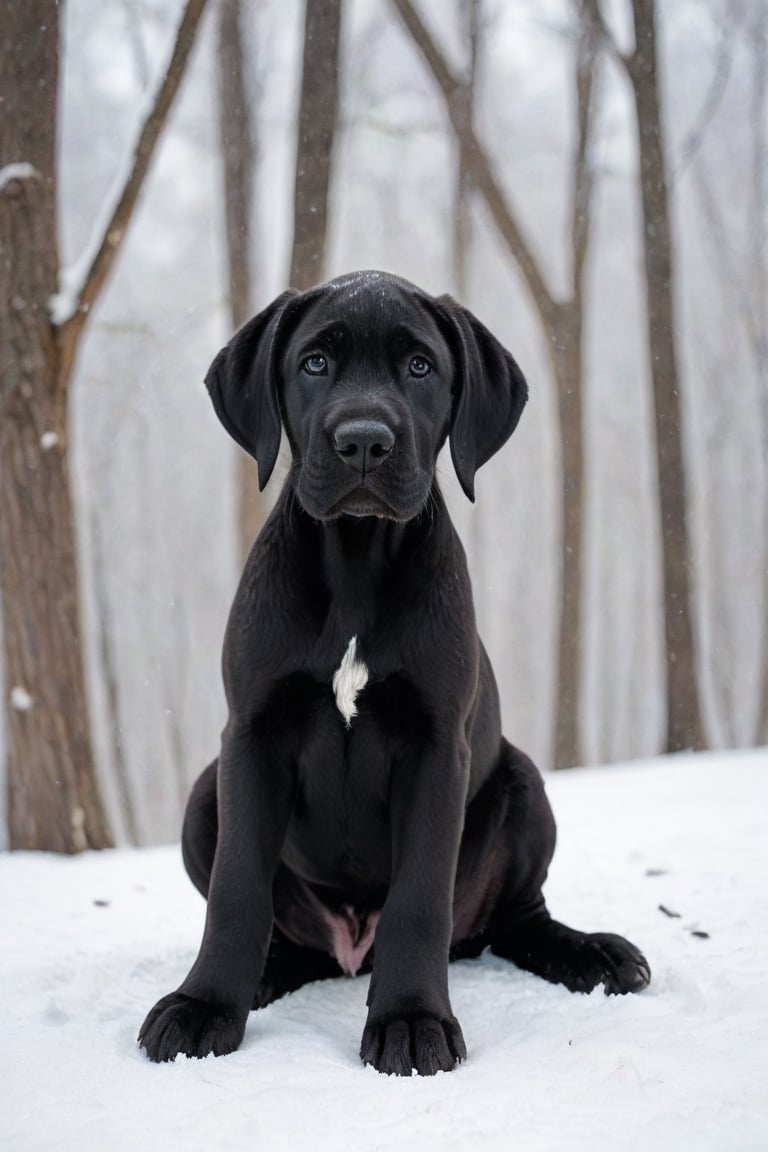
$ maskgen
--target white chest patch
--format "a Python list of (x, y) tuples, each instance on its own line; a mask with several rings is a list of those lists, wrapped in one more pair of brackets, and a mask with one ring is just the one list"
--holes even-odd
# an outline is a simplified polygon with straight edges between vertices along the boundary
[(347, 727), (349, 727), (352, 719), (357, 715), (356, 699), (359, 692), (364, 688), (368, 681), (368, 670), (364, 662), (357, 659), (357, 637), (353, 636), (350, 641), (339, 666), (332, 678), (332, 687), (335, 695), (337, 707), (344, 718)]

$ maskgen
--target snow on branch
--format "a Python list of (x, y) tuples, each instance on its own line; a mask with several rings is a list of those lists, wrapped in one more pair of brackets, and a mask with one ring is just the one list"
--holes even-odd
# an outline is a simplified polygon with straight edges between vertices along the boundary
[(178, 28), (174, 45), (167, 68), (157, 90), (149, 100), (138, 138), (119, 173), (113, 188), (97, 218), (90, 241), (77, 261), (62, 272), (59, 292), (49, 300), (49, 312), (52, 322), (61, 329), (68, 329), (75, 341), (84, 324), (88, 313), (98, 297), (109, 275), (133, 214), (145, 178), (185, 70), (207, 0), (187, 0)]
[(6, 165), (0, 169), (0, 194), (13, 181), (25, 180), (39, 178), (40, 174), (36, 168), (31, 164), (27, 162), (17, 162)]

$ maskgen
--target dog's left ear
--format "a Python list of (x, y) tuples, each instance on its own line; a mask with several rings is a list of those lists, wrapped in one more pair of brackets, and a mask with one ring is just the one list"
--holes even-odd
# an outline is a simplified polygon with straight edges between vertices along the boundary
[(449, 296), (440, 296), (435, 302), (446, 327), (446, 333), (454, 353), (456, 368), (450, 437), (451, 454), (456, 474), (467, 497), (474, 502), (474, 479), (476, 471), (500, 449), (515, 429), (528, 397), (528, 389), (524, 376), (512, 356), (477, 318)]
[(218, 417), (233, 439), (247, 452), (257, 460), (260, 490), (264, 489), (272, 473), (280, 446), (281, 424), (277, 395), (277, 365), (275, 353), (277, 337), (289, 302), (300, 293), (288, 289), (265, 309), (242, 327), (216, 356), (204, 380)]

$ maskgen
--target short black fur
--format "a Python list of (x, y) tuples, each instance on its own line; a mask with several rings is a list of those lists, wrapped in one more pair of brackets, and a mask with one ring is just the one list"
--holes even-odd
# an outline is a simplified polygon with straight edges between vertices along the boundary
[[(600, 984), (611, 994), (639, 990), (651, 979), (648, 964), (636, 948), (618, 935), (579, 933), (551, 919), (541, 892), (556, 841), (554, 823), (539, 774), (529, 759), (502, 738), (497, 685), (477, 631), (465, 556), (435, 480), (435, 459), (447, 436), (462, 488), (473, 499), (475, 471), (512, 435), (528, 393), (518, 365), (479, 321), (448, 297), (433, 298), (405, 281), (380, 273), (359, 273), (300, 294), (286, 293), (237, 333), (214, 362), (206, 380), (217, 412), (231, 435), (258, 460), (262, 487), (273, 470), (283, 425), (292, 448), (292, 469), (279, 500), (248, 558), (229, 619), (223, 661), (229, 715), (219, 756), (194, 785), (181, 839), (187, 871), (209, 905), (198, 959), (178, 990), (160, 1000), (142, 1025), (139, 1041), (154, 1061), (230, 1052), (240, 1044), (249, 1011), (307, 983), (349, 971), (372, 971), (360, 1057), (382, 1072), (409, 1075), (450, 1069), (467, 1054), (448, 996), (448, 958), (477, 955), (486, 947), (550, 981), (584, 992)], [(331, 685), (353, 637), (368, 680), (345, 715)]]

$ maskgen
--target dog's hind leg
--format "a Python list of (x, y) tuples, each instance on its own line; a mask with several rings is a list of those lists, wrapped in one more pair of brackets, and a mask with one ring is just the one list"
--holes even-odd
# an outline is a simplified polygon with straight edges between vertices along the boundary
[(181, 841), (183, 862), (192, 882), (201, 894), (207, 899), (216, 846), (218, 831), (216, 784), (218, 760), (214, 760), (202, 773), (194, 785), (185, 812)]
[(561, 983), (574, 992), (588, 992), (601, 984), (608, 995), (639, 991), (650, 982), (650, 966), (640, 951), (621, 936), (609, 933), (583, 933), (552, 919), (540, 891), (554, 848), (554, 822), (539, 773), (527, 757), (503, 742), (502, 761), (506, 758), (508, 774), (505, 791), (506, 812), (499, 834), (503, 841), (502, 858), (506, 857), (507, 867), (487, 930), (487, 936), (492, 952), (553, 983)]
[(651, 976), (650, 967), (641, 952), (625, 938), (612, 933), (586, 933), (575, 930), (551, 918), (542, 900), (538, 915), (524, 923), (497, 929), (491, 940), (492, 952), (553, 983), (561, 983), (574, 992), (589, 992), (601, 984), (606, 994), (621, 994), (640, 991), (648, 985)]

